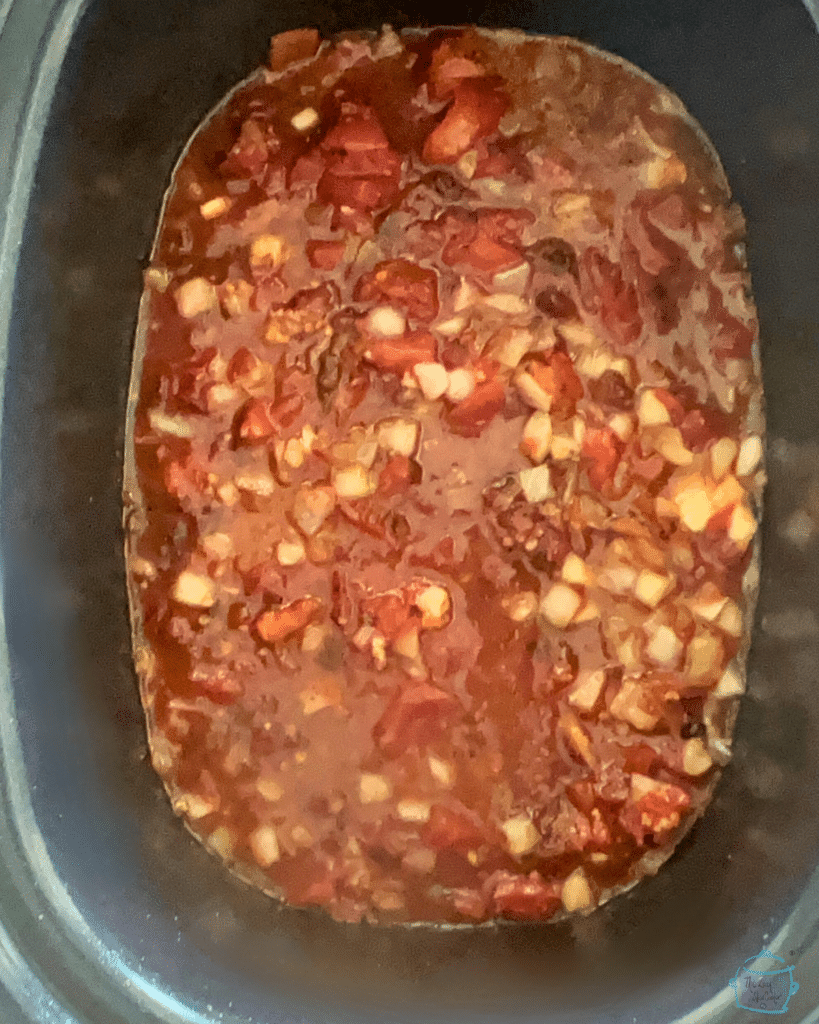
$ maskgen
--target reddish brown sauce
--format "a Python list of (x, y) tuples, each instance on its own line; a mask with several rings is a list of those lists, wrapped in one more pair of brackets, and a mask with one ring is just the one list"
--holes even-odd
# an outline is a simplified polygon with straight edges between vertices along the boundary
[(463, 922), (583, 912), (657, 867), (705, 804), (726, 753), (732, 702), (740, 691), (748, 610), (742, 578), (751, 560), (762, 451), (759, 385), (751, 354), (757, 330), (737, 244), (744, 228), (719, 169), (679, 104), (667, 91), (613, 60), (569, 41), (458, 30), (324, 42), (307, 30), (274, 38), (270, 66), (237, 91), (195, 137), (175, 176), (146, 283), (145, 344), (133, 434), (135, 490), (128, 549), (138, 660), (154, 764), (191, 830), (246, 878), (297, 905), (318, 905), (344, 920)]

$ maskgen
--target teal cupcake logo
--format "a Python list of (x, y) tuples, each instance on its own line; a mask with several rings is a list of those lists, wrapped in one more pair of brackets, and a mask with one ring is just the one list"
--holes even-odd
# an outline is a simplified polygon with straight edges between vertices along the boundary
[(759, 953), (745, 961), (730, 982), (735, 994), (736, 1005), (742, 1009), (765, 1014), (781, 1014), (787, 1012), (790, 998), (799, 990), (799, 984), (793, 980), (793, 966), (779, 966), (785, 963), (783, 959), (774, 955), (768, 950), (762, 949)]

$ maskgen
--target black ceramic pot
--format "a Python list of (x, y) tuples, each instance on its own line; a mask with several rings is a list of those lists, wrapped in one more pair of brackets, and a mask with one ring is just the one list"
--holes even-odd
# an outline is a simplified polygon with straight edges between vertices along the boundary
[[(819, 391), (819, 35), (800, 0), (538, 0), (456, 4), (433, 9), (356, 0), (343, 7), (315, 0), (0, 0), (0, 368), (4, 374), (0, 468), (3, 596), (0, 650), (0, 1020), (5, 1024), (135, 1024), (141, 1022), (253, 1024), (610, 1022), (720, 1024), (750, 1020), (761, 1004), (741, 1001), (731, 981), (752, 976), (749, 962), (766, 946), (795, 983), (786, 1021), (814, 1021), (819, 1005)], [(769, 463), (761, 594), (750, 666), (750, 688), (737, 725), (736, 754), (710, 809), (658, 876), (579, 923), (452, 932), (339, 925), (316, 913), (283, 909), (229, 877), (180, 826), (150, 766), (129, 646), (121, 528), (121, 472), (126, 390), (142, 273), (171, 168), (188, 135), (216, 100), (263, 59), (270, 34), (313, 23), (326, 31), (393, 24), (468, 22), (574, 35), (635, 62), (679, 94), (713, 139), (750, 226), (749, 256), (760, 313), (769, 422)]]

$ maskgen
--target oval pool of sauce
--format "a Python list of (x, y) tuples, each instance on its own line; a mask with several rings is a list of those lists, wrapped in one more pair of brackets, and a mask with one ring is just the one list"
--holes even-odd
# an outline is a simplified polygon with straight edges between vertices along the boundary
[(499, 917), (543, 921), (586, 912), (659, 867), (707, 803), (728, 756), (753, 609), (764, 437), (755, 317), (742, 250), (744, 224), (710, 145), (675, 96), (628, 64), (572, 40), (466, 29), (321, 38), (309, 29), (274, 38), (269, 65), (238, 87), (196, 134), (173, 176), (145, 284), (134, 372), (126, 464), (127, 550), (136, 661), (154, 765), (190, 831), (247, 881), (293, 904), (319, 906), (346, 921), (475, 923)]

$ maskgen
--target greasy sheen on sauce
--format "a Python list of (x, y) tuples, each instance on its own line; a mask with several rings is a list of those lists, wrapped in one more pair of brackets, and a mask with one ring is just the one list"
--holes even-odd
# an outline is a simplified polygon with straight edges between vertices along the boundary
[(461, 29), (322, 40), (310, 29), (274, 38), (269, 65), (239, 87), (197, 133), (175, 172), (145, 283), (126, 476), (128, 566), (137, 664), (154, 765), (190, 831), (244, 878), (292, 904), (320, 906), (342, 920), (477, 922), (499, 917), (540, 921), (587, 911), (657, 869), (705, 806), (726, 759), (748, 642), (763, 442), (755, 321), (744, 261), (743, 221), (708, 142), (674, 95), (623, 62), (571, 40)]

